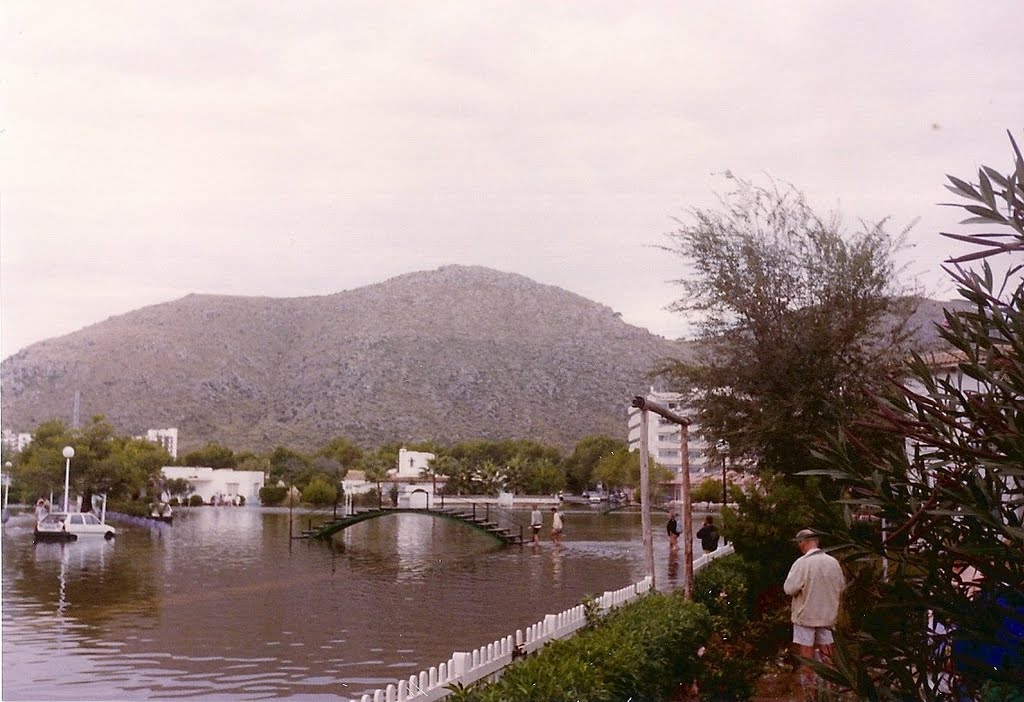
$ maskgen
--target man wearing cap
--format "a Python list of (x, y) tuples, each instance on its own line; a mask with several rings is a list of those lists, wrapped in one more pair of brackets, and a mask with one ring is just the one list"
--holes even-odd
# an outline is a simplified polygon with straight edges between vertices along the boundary
[(842, 569), (838, 561), (820, 549), (817, 535), (811, 529), (803, 529), (796, 534), (795, 541), (802, 554), (793, 564), (784, 583), (784, 592), (793, 598), (791, 618), (794, 632), (793, 642), (798, 645), (800, 655), (806, 658), (814, 658), (815, 649), (819, 650), (823, 658), (830, 660), (834, 642), (832, 628), (836, 622), (841, 594), (846, 584)]

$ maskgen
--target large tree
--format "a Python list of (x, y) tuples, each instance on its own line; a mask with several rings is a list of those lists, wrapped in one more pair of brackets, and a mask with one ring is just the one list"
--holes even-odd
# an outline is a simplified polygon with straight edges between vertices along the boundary
[(86, 498), (82, 509), (88, 509), (92, 493), (105, 493), (112, 499), (124, 499), (141, 495), (159, 482), (160, 468), (171, 463), (171, 456), (160, 446), (142, 439), (116, 436), (111, 426), (101, 415), (96, 415), (82, 429), (71, 429), (59, 421), (43, 422), (33, 433), (33, 441), (18, 458), (18, 479), (32, 494), (45, 495), (62, 493), (66, 462), (61, 453), (64, 446), (70, 446), (76, 451), (70, 463), (70, 485), (72, 495), (81, 494)]
[(680, 313), (695, 313), (701, 341), (696, 361), (672, 363), (668, 369), (678, 389), (692, 394), (701, 429), (713, 447), (725, 440), (731, 457), (764, 470), (792, 474), (811, 467), (813, 444), (864, 409), (862, 387), (876, 385), (904, 354), (909, 333), (907, 321), (916, 301), (897, 285), (895, 258), (904, 236), (890, 234), (885, 220), (847, 230), (837, 214), (817, 215), (800, 192), (791, 187), (764, 187), (736, 178), (734, 190), (721, 197), (718, 209), (692, 209), (664, 248), (683, 258), (690, 275), (677, 281), (686, 294), (671, 307)]
[(603, 458), (616, 453), (624, 453), (628, 451), (628, 446), (625, 441), (602, 435), (596, 435), (583, 438), (577, 443), (572, 454), (564, 462), (566, 477), (566, 484), (569, 490), (576, 493), (581, 493), (595, 487), (596, 480), (593, 475), (596, 467)]

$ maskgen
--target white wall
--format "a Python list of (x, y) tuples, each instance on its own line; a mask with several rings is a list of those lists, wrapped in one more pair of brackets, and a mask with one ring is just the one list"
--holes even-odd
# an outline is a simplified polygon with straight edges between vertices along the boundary
[(176, 466), (166, 466), (161, 468), (161, 472), (166, 479), (184, 478), (195, 488), (193, 494), (201, 496), (206, 503), (210, 503), (213, 498), (219, 495), (222, 499), (229, 500), (236, 496), (244, 497), (246, 505), (259, 505), (259, 489), (265, 485), (265, 474), (260, 471), (238, 471), (230, 469), (215, 469), (210, 467)]
[(427, 470), (430, 462), (436, 458), (434, 454), (427, 452), (410, 451), (404, 448), (400, 448), (398, 458), (397, 477), (401, 477), (418, 478), (422, 476), (422, 471)]

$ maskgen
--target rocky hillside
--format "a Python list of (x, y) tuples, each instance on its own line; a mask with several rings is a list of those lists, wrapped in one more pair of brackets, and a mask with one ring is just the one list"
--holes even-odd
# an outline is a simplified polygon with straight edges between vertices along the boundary
[(623, 434), (628, 399), (649, 387), (648, 372), (659, 359), (687, 354), (687, 347), (622, 322), (608, 307), (524, 277), (476, 267), (447, 266), (435, 271), (407, 274), (378, 284), (323, 297), (281, 299), (195, 295), (121, 315), (68, 335), (36, 344), (5, 360), (1, 367), (3, 428), (26, 432), (50, 417), (70, 420), (75, 390), (81, 392), (80, 417), (103, 413), (120, 433), (142, 433), (146, 428), (179, 427), (182, 451), (212, 440), (240, 449), (264, 450), (279, 444), (308, 449), (340, 434), (368, 447), (391, 441), (531, 438), (568, 448), (589, 433)]

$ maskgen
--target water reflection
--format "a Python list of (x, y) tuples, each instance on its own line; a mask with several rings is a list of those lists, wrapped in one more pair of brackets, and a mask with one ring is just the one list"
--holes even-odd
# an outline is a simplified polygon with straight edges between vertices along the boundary
[[(569, 514), (573, 536), (556, 549), (547, 541), (536, 547), (506, 548), (465, 525), (420, 515), (400, 514), (355, 525), (329, 543), (289, 540), (288, 512), (242, 508), (204, 508), (176, 510), (174, 525), (151, 528), (123, 526), (113, 542), (32, 545), (30, 514), (21, 526), (14, 515), (3, 533), (3, 697), (21, 699), (249, 699), (284, 696), (347, 698), (444, 661), (452, 651), (472, 649), (578, 603), (584, 596), (623, 586), (642, 577), (639, 520), (636, 515)], [(659, 568), (665, 568), (667, 554), (658, 553)]]

